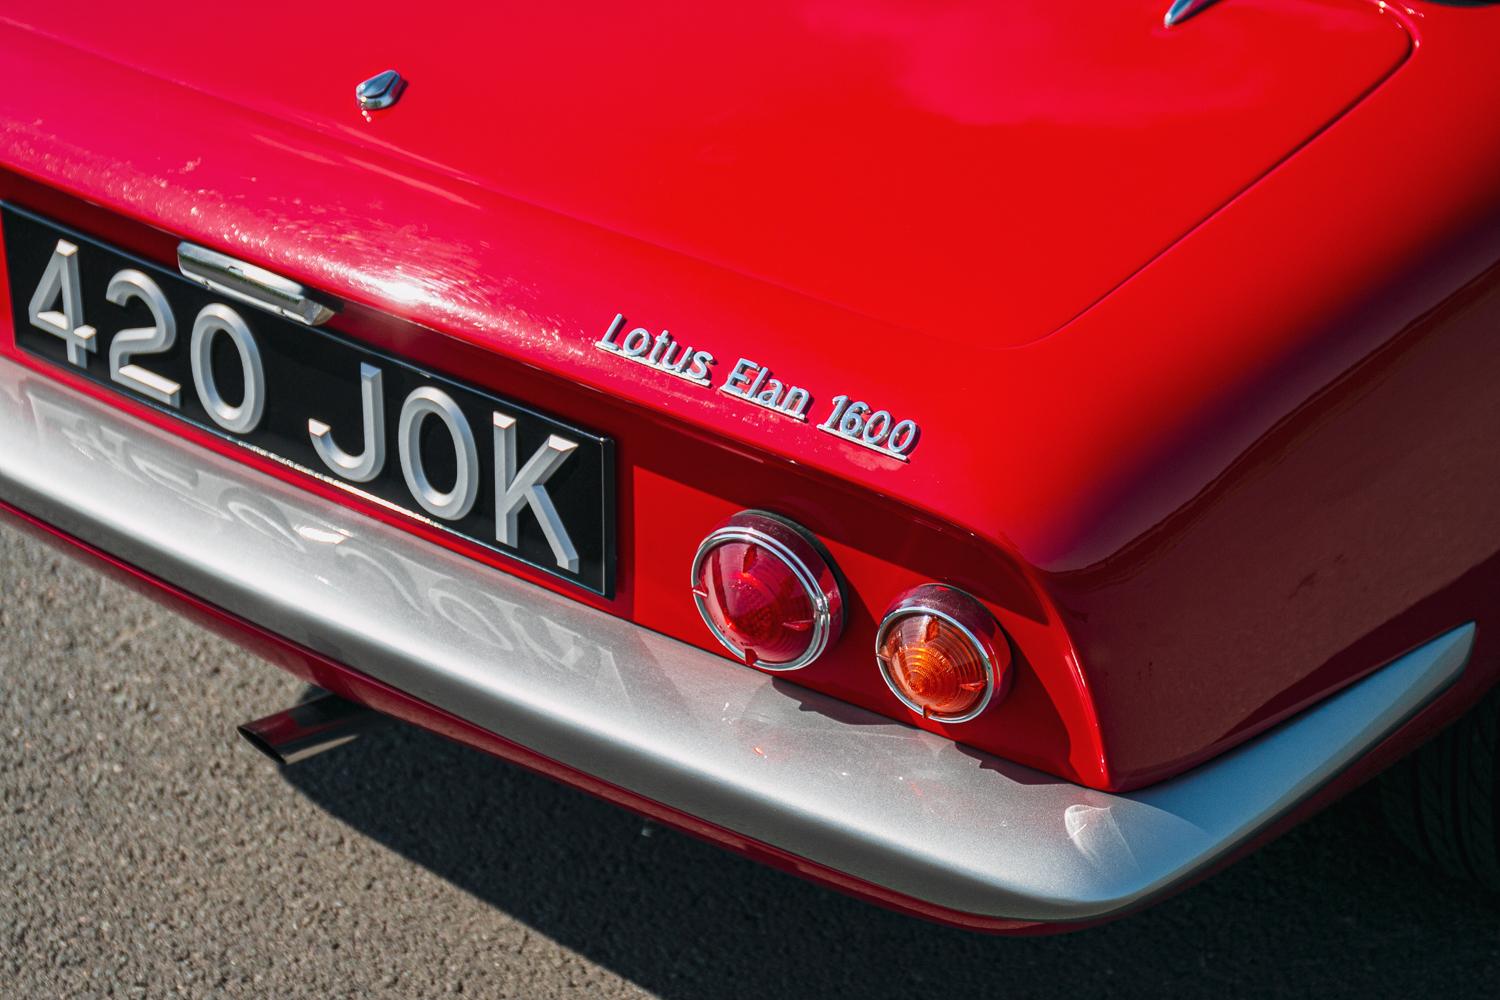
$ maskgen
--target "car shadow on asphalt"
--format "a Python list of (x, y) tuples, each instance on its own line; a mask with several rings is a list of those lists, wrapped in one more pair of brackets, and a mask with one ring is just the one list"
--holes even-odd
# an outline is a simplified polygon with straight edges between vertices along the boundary
[(1500, 977), (1500, 908), (1494, 899), (1420, 868), (1384, 829), (1373, 790), (1364, 789), (1239, 864), (1171, 900), (1114, 923), (1065, 935), (1008, 939), (945, 928), (869, 905), (750, 862), (683, 834), (648, 826), (631, 813), (416, 728), (392, 723), (346, 746), (285, 769), (285, 778), (315, 803), (359, 831), (540, 932), (653, 993), (669, 998), (821, 996), (911, 997), (925, 991), (941, 998), (1202, 993), (1350, 995), (1483, 995)]

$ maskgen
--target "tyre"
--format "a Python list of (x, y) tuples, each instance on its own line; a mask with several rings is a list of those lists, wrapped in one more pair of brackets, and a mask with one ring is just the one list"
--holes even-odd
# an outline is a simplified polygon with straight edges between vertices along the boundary
[(1394, 765), (1381, 779), (1381, 798), (1386, 819), (1398, 838), (1419, 857), (1448, 874), (1500, 893), (1500, 752), (1496, 731), (1500, 731), (1500, 688), (1491, 690), (1478, 705), (1422, 748)]

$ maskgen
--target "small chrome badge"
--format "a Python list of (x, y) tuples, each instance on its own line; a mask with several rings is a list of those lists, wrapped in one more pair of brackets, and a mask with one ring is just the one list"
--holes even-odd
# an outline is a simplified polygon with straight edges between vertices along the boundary
[[(655, 335), (643, 326), (626, 331), (627, 322), (623, 314), (616, 315), (594, 348), (717, 392), (806, 425), (815, 400), (812, 393), (802, 386), (773, 376), (771, 367), (742, 356), (716, 387), (714, 378), (718, 360), (708, 350), (700, 350), (676, 339), (666, 329)], [(920, 439), (920, 429), (915, 420), (895, 417), (891, 412), (843, 393), (831, 397), (831, 411), (815, 428), (847, 442), (904, 463)]]
[(1171, 28), (1190, 18), (1215, 2), (1217, 0), (1173, 0), (1163, 19), (1164, 27)]
[(361, 108), (367, 110), (379, 110), (391, 107), (399, 98), (405, 86), (405, 81), (396, 70), (386, 70), (360, 83), (356, 89), (356, 99)]

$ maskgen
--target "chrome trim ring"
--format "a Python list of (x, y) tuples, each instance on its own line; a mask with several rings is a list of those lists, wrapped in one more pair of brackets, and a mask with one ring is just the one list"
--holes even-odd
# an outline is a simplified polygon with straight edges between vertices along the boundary
[(823, 653), (842, 629), (842, 599), (833, 570), (805, 535), (804, 529), (784, 520), (748, 510), (738, 514), (706, 536), (696, 552), (692, 565), (690, 583), (696, 607), (704, 623), (722, 646), (743, 663), (747, 654), (719, 629), (709, 612), (699, 584), (700, 572), (709, 553), (724, 544), (739, 542), (757, 545), (768, 551), (790, 569), (806, 593), (813, 610), (813, 629), (807, 649), (795, 659), (780, 663), (756, 659), (753, 666), (772, 672), (789, 672), (807, 666)]
[[(887, 611), (875, 638), (875, 657), (883, 680), (894, 695), (910, 710), (926, 719), (951, 724), (967, 722), (979, 716), (993, 701), (998, 690), (1008, 686), (1011, 659), (1008, 641), (1004, 633), (979, 601), (963, 591), (935, 584), (926, 584), (907, 592)], [(903, 619), (915, 615), (931, 615), (957, 628), (979, 653), (984, 667), (986, 682), (984, 695), (973, 708), (961, 714), (943, 715), (927, 711), (908, 697), (893, 680), (887, 663), (880, 652), (892, 627)], [(981, 614), (990, 624), (988, 628), (976, 628), (979, 622), (962, 620)], [(979, 631), (992, 632), (994, 637), (988, 641), (980, 635)], [(997, 666), (996, 660), (1003, 654), (1003, 662)]]

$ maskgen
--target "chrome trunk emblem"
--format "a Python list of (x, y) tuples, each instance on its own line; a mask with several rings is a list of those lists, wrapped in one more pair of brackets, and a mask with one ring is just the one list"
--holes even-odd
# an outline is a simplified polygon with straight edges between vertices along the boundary
[(1173, 0), (1163, 19), (1164, 27), (1170, 28), (1190, 18), (1217, 1), (1215, 0)]
[[(627, 330), (626, 316), (617, 314), (600, 339), (593, 344), (595, 348), (707, 389), (717, 388), (717, 392), (806, 425), (815, 400), (812, 393), (801, 385), (772, 376), (772, 367), (742, 356), (716, 387), (714, 377), (718, 361), (712, 352), (697, 349), (675, 339), (666, 329), (654, 336), (645, 326)], [(831, 410), (816, 428), (842, 440), (904, 463), (922, 434), (915, 420), (900, 417), (847, 394), (836, 394), (830, 399)]]
[(405, 81), (396, 70), (386, 70), (360, 83), (356, 89), (356, 98), (361, 108), (367, 110), (379, 110), (391, 107), (399, 98), (405, 86)]

